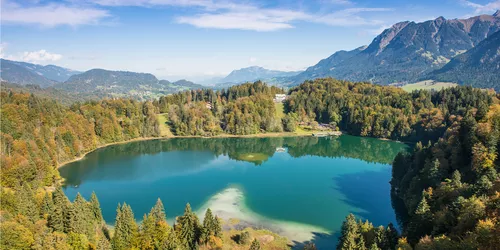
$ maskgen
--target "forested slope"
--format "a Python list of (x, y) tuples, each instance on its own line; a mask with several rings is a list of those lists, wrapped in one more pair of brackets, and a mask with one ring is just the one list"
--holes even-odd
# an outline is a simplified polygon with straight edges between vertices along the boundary
[[(437, 249), (495, 249), (499, 242), (500, 181), (498, 176), (499, 164), (500, 107), (496, 93), (465, 87), (456, 87), (434, 92), (424, 90), (407, 93), (398, 88), (342, 81), (327, 78), (310, 81), (290, 90), (283, 119), (277, 117), (271, 97), (284, 91), (259, 82), (232, 87), (221, 91), (204, 90), (184, 92), (163, 97), (153, 102), (141, 102), (125, 99), (113, 99), (75, 104), (70, 107), (63, 106), (54, 101), (23, 93), (1, 92), (1, 193), (1, 244), (7, 249), (190, 249), (199, 247), (212, 250), (224, 244), (221, 239), (218, 220), (208, 213), (202, 225), (188, 206), (173, 228), (166, 223), (161, 202), (157, 204), (140, 225), (133, 220), (132, 209), (127, 205), (119, 205), (114, 231), (110, 232), (104, 227), (96, 195), (88, 202), (78, 195), (74, 202), (68, 201), (57, 184), (59, 179), (56, 167), (62, 162), (74, 159), (101, 145), (137, 138), (159, 136), (157, 113), (167, 113), (174, 133), (180, 135), (251, 134), (274, 131), (293, 131), (298, 124), (313, 124), (326, 123), (355, 135), (405, 140), (419, 142), (412, 153), (399, 155), (394, 162), (392, 185), (395, 205), (401, 224), (404, 237), (400, 237), (392, 225), (385, 227), (375, 227), (369, 223), (356, 222), (354, 216), (349, 216), (342, 229), (339, 249), (391, 249), (397, 246), (406, 249), (411, 247)], [(320, 151), (320, 155), (335, 156)], [(55, 185), (55, 191), (46, 187)], [(291, 152), (297, 156), (302, 152)]]

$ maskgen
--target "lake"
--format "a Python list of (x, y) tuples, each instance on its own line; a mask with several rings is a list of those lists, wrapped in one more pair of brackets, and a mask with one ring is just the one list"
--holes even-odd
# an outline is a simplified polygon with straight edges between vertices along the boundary
[(163, 200), (169, 221), (182, 214), (187, 202), (201, 217), (208, 206), (225, 220), (236, 217), (241, 220), (237, 226), (250, 226), (269, 229), (298, 242), (314, 240), (319, 248), (334, 246), (344, 218), (350, 213), (371, 221), (375, 225), (397, 224), (390, 197), (391, 163), (397, 153), (408, 148), (405, 144), (374, 139), (343, 135), (339, 137), (222, 138), (180, 138), (134, 142), (105, 147), (90, 153), (83, 159), (60, 168), (61, 177), (66, 178), (65, 193), (73, 200), (78, 192), (88, 199), (94, 190), (99, 198), (104, 218), (110, 224), (114, 223), (117, 204), (125, 202), (131, 205), (138, 221), (151, 209), (158, 198)]

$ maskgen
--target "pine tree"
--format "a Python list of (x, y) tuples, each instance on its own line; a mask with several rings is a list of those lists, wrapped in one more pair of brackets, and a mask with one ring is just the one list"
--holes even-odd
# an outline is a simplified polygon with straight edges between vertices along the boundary
[(76, 220), (77, 222), (77, 214), (73, 204), (68, 204), (66, 207), (66, 211), (64, 215), (64, 232), (66, 233), (75, 232), (76, 234), (78, 226)]
[(156, 224), (157, 223), (161, 221), (166, 221), (166, 215), (165, 211), (164, 206), (160, 198), (158, 198), (156, 203), (154, 207), (152, 208), (150, 212), (155, 220)]
[(185, 208), (184, 214), (178, 218), (177, 223), (179, 230), (178, 236), (181, 242), (187, 246), (191, 249), (195, 248), (196, 245), (199, 239), (200, 233), (200, 228), (199, 221), (197, 217), (191, 210), (190, 204), (188, 203)]
[(124, 203), (121, 208), (119, 203), (117, 210), (117, 214), (115, 224), (115, 233), (112, 241), (113, 249), (127, 249), (131, 247), (137, 235), (138, 230), (131, 207)]
[(461, 179), (461, 175), (459, 171), (457, 170), (455, 170), (452, 175), (451, 184), (456, 188), (461, 188), (462, 186)]
[(75, 224), (74, 227), (76, 233), (88, 235), (87, 236), (87, 237), (91, 236), (92, 232), (91, 233), (92, 229), (90, 218), (91, 220), (91, 216), (87, 202), (80, 194), (81, 193), (77, 193), (75, 200), (72, 205), (73, 209), (74, 209), (75, 217), (73, 220)]
[(93, 216), (96, 222), (101, 223), (103, 222), (103, 218), (102, 213), (100, 206), (100, 204), (96, 195), (93, 191), (91, 196), (90, 203), (90, 209)]
[(52, 211), (54, 207), (52, 199), (50, 198), (48, 193), (45, 193), (44, 197), (41, 204), (40, 211), (40, 216), (42, 217), (49, 216)]
[(169, 233), (168, 232), (167, 240), (163, 242), (161, 249), (168, 250), (176, 250), (180, 247), (179, 246), (178, 240), (176, 235), (175, 230), (171, 229)]
[(18, 205), (17, 209), (20, 214), (24, 215), (28, 218), (33, 222), (34, 222), (38, 219), (40, 212), (38, 211), (38, 207), (35, 200), (33, 192), (30, 187), (29, 184), (25, 183), (22, 186), (18, 196)]
[(367, 250), (364, 239), (365, 238), (361, 236), (361, 238), (360, 236), (358, 242), (357, 246), (357, 250)]
[(217, 216), (215, 216), (214, 219), (214, 235), (217, 237), (221, 238), (222, 236), (222, 224), (220, 218)]
[(338, 245), (337, 244), (337, 249), (356, 249), (357, 245), (356, 241), (359, 236), (359, 228), (357, 223), (353, 214), (349, 214), (346, 218), (342, 225), (341, 234)]
[(139, 245), (140, 245), (142, 249), (154, 249), (155, 243), (154, 245), (155, 231), (155, 220), (152, 214), (148, 214), (150, 215), (144, 215), (142, 223), (140, 228), (139, 235)]
[(256, 239), (255, 238), (252, 242), (250, 247), (249, 250), (259, 250), (261, 249), (260, 242)]
[(206, 211), (205, 216), (203, 222), (203, 229), (202, 238), (203, 242), (207, 243), (209, 238), (211, 235), (215, 235), (215, 227), (214, 218), (210, 209), (209, 207)]
[(397, 231), (393, 224), (391, 223), (389, 223), (386, 230), (386, 236), (388, 243), (390, 249), (395, 249), (396, 245), (397, 245), (399, 236)]
[(69, 203), (60, 186), (58, 186), (52, 195), (52, 199), (54, 207), (50, 214), (48, 223), (51, 228), (58, 232), (64, 232), (65, 225), (64, 224), (67, 204)]

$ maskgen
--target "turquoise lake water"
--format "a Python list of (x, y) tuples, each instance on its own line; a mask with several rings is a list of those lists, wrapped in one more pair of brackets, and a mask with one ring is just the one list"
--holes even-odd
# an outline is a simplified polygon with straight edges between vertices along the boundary
[[(407, 146), (401, 143), (343, 135), (335, 138), (297, 137), (269, 138), (182, 138), (136, 142), (106, 147), (91, 153), (81, 160), (67, 165), (59, 170), (66, 180), (65, 192), (71, 200), (80, 192), (87, 200), (94, 190), (99, 198), (105, 221), (114, 223), (117, 204), (125, 202), (131, 205), (138, 221), (153, 206), (157, 198), (162, 198), (169, 218), (182, 214), (185, 204), (189, 202), (194, 210), (200, 208), (214, 195), (229, 187), (235, 187), (243, 193), (245, 206), (254, 213), (271, 220), (285, 221), (309, 225), (325, 229), (333, 235), (339, 231), (343, 219), (350, 213), (371, 221), (375, 225), (397, 224), (390, 197), (391, 162), (399, 151), (406, 150)], [(337, 239), (333, 236), (327, 240), (333, 242)]]

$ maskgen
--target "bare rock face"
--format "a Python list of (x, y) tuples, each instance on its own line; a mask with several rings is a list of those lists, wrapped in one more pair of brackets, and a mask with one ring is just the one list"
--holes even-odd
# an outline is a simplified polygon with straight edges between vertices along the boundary
[(418, 80), (426, 74), (442, 67), (449, 62), (452, 58), (473, 48), (485, 39), (500, 30), (500, 14), (498, 10), (494, 15), (482, 15), (464, 19), (456, 19), (448, 20), (442, 17), (419, 23), (406, 21), (398, 23), (387, 29), (377, 36), (367, 48), (362, 50), (343, 51), (335, 53), (330, 57), (321, 61), (296, 77), (295, 85), (306, 79), (325, 77), (331, 77), (354, 81), (369, 81), (380, 84), (389, 84), (399, 82), (413, 82)]
[(447, 64), (443, 67), (430, 73), (426, 78), (450, 82), (456, 82), (463, 85), (470, 85), (481, 88), (492, 88), (500, 92), (500, 30), (490, 36), (473, 48), (462, 54), (455, 57)]

